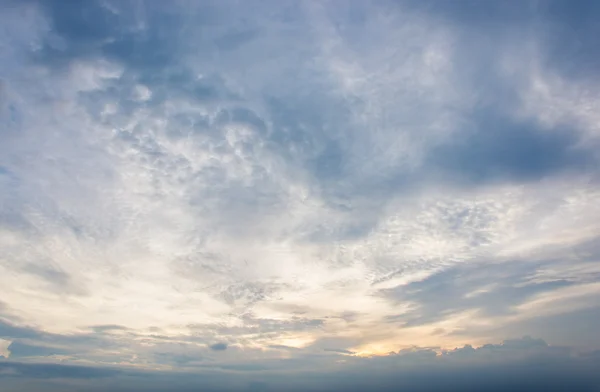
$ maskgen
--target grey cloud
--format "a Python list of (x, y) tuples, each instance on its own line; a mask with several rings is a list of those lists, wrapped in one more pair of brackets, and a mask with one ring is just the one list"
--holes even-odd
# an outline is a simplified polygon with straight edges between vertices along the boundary
[(97, 325), (95, 326), (90, 326), (89, 328), (95, 332), (98, 333), (108, 333), (122, 331), (126, 331), (130, 330), (126, 327), (119, 325)]
[(37, 330), (33, 328), (26, 327), (14, 325), (14, 324), (4, 320), (0, 320), (0, 337), (7, 338), (35, 338), (43, 336), (43, 332)]
[[(237, 99), (223, 87), (221, 75), (210, 75), (199, 80), (187, 68), (179, 66), (167, 68), (183, 49), (181, 36), (187, 33), (188, 19), (166, 7), (145, 3), (138, 11), (128, 3), (117, 3), (108, 7), (99, 2), (65, 4), (60, 2), (44, 2), (56, 33), (65, 43), (66, 49), (56, 49), (48, 42), (41, 52), (41, 60), (45, 65), (53, 58), (69, 60), (98, 56), (114, 59), (125, 64), (132, 75), (125, 74), (120, 82), (113, 84), (111, 96), (125, 94), (118, 90), (123, 81), (144, 83), (149, 85), (153, 92), (153, 104), (178, 91), (189, 99), (212, 100)], [(319, 129), (335, 130), (346, 117), (345, 102), (339, 101), (342, 110), (331, 110), (333, 95), (324, 93), (334, 87), (323, 89), (318, 85), (296, 98), (287, 96), (266, 97), (273, 123), (272, 130), (267, 138), (268, 142), (277, 147), (276, 151), (291, 161), (297, 161), (320, 175), (335, 175), (341, 168), (343, 156), (336, 141), (328, 139)], [(264, 130), (264, 122), (247, 108), (241, 107), (233, 110), (229, 120), (249, 122)], [(218, 51), (232, 44), (232, 38), (238, 46), (256, 34), (255, 29), (230, 36), (216, 38)], [(208, 21), (220, 13), (205, 3), (194, 15), (194, 28), (198, 27), (198, 15), (204, 16), (200, 23)], [(143, 22), (149, 28), (137, 31), (130, 27)], [(197, 43), (210, 52), (211, 46), (200, 39)], [(329, 102), (326, 107), (313, 99), (316, 92), (322, 102)], [(122, 101), (121, 109), (127, 110), (128, 103)], [(331, 151), (339, 151), (336, 156), (331, 156)], [(112, 12), (111, 7), (119, 9), (118, 13)], [(138, 21), (143, 13), (145, 20)]]
[(600, 53), (592, 38), (598, 33), (598, 27), (593, 18), (600, 12), (599, 4), (592, 0), (584, 0), (573, 4), (560, 0), (551, 0), (543, 2), (528, 1), (524, 2), (488, 2), (466, 1), (456, 4), (434, 1), (412, 1), (402, 4), (411, 8), (438, 18), (443, 23), (450, 23), (466, 31), (465, 38), (476, 36), (484, 37), (488, 40), (493, 39), (497, 42), (512, 36), (517, 30), (522, 34), (535, 34), (536, 38), (541, 41), (545, 66), (557, 71), (563, 76), (572, 79), (584, 79), (594, 78), (600, 58)]
[(253, 381), (248, 384), (247, 391), (258, 392), (262, 392), (269, 391), (269, 386), (267, 383), (258, 381)]
[(500, 347), (505, 348), (511, 349), (530, 348), (535, 348), (548, 347), (548, 345), (543, 339), (539, 339), (533, 338), (529, 336), (526, 336), (521, 339), (515, 339), (505, 340)]
[(188, 366), (196, 363), (201, 362), (205, 359), (199, 355), (175, 354), (167, 352), (159, 352), (152, 354), (157, 363), (178, 366)]
[[(76, 49), (68, 56), (87, 57), (86, 50), (94, 50), (101, 55), (127, 64), (127, 73), (105, 93), (107, 101), (120, 97), (121, 117), (127, 118), (127, 111), (140, 105), (123, 99), (129, 93), (125, 91), (136, 83), (145, 83), (153, 90), (153, 98), (148, 104), (157, 109), (159, 103), (178, 94), (190, 101), (237, 101), (232, 110), (225, 109), (213, 125), (238, 121), (251, 124), (272, 151), (291, 167), (301, 168), (311, 175), (318, 193), (334, 208), (342, 200), (352, 207), (346, 213), (348, 221), (331, 231), (316, 227), (307, 237), (311, 242), (364, 237), (376, 224), (381, 207), (389, 199), (438, 181), (471, 186), (498, 180), (532, 181), (567, 170), (583, 170), (596, 164), (589, 150), (572, 148), (578, 142), (573, 133), (540, 131), (533, 123), (517, 122), (506, 113), (495, 113), (487, 107), (501, 106), (514, 100), (514, 92), (499, 93), (504, 87), (504, 80), (497, 75), (479, 93), (491, 102), (476, 108), (477, 116), (471, 116), (472, 129), (462, 130), (455, 139), (445, 142), (429, 151), (425, 163), (416, 170), (408, 171), (394, 164), (359, 175), (365, 168), (363, 163), (373, 154), (354, 132), (343, 132), (357, 128), (351, 122), (352, 112), (360, 107), (356, 102), (333, 93), (337, 89), (331, 78), (300, 64), (292, 67), (301, 73), (296, 80), (289, 80), (290, 88), (301, 87), (295, 94), (273, 92), (262, 97), (268, 112), (259, 114), (225, 85), (224, 73), (211, 72), (200, 80), (187, 66), (167, 67), (179, 53), (188, 50), (180, 47), (189, 22), (174, 10), (154, 4), (146, 4), (137, 10), (129, 4), (112, 4), (120, 10), (118, 14), (100, 3), (90, 2), (69, 7), (61, 3), (44, 5), (59, 35)], [(261, 192), (242, 189), (231, 183), (216, 195), (223, 221), (257, 209), (258, 205), (277, 205), (279, 190), (267, 181), (257, 184)], [(452, 17), (467, 18), (469, 23), (476, 23), (480, 15), (521, 22), (523, 6), (493, 4), (469, 6)], [(178, 115), (167, 119), (173, 124), (168, 128), (185, 136), (190, 129), (212, 129), (201, 116)], [(496, 69), (487, 65), (497, 56), (486, 51), (481, 60), (457, 56), (456, 61), (476, 68), (484, 80)], [(142, 146), (135, 139), (132, 144), (151, 162), (161, 162), (159, 145)], [(211, 4), (190, 11), (196, 16), (201, 15), (200, 24), (208, 23), (212, 16), (223, 17), (222, 13)], [(342, 27), (361, 20), (351, 10), (345, 10), (336, 20)], [(258, 33), (251, 28), (236, 34), (236, 45), (246, 45)], [(216, 169), (195, 174), (206, 177), (217, 184), (224, 175)], [(456, 10), (436, 3), (427, 11), (443, 13)], [(149, 70), (146, 65), (154, 62), (154, 56), (163, 56), (165, 60), (155, 60), (161, 66)], [(134, 31), (130, 27), (142, 22), (153, 29)], [(98, 105), (98, 98), (95, 92), (89, 100), (90, 109)], [(300, 15), (293, 21), (301, 26), (305, 22)], [(471, 45), (460, 45), (459, 52)], [(96, 116), (102, 110), (92, 109)], [(197, 198), (207, 199), (198, 193)]]
[(19, 325), (0, 319), (0, 338), (4, 338), (12, 341), (11, 346), (15, 346), (15, 355), (32, 356), (43, 356), (59, 354), (69, 354), (80, 357), (87, 355), (97, 349), (121, 347), (122, 343), (111, 339), (105, 334), (106, 330), (92, 333), (85, 333), (63, 334), (50, 333), (31, 326)]
[(209, 346), (211, 350), (216, 351), (225, 351), (228, 347), (229, 346), (225, 343), (216, 343)]
[(510, 323), (509, 325), (488, 327), (479, 329), (475, 328), (470, 331), (469, 336), (478, 336), (501, 335), (516, 336), (524, 331), (544, 331), (544, 335), (548, 340), (558, 345), (573, 345), (577, 347), (585, 347), (590, 348), (600, 347), (600, 339), (588, 339), (596, 335), (596, 327), (600, 319), (600, 307), (594, 305), (594, 307), (569, 311), (555, 315), (540, 316)]
[[(20, 381), (39, 378), (93, 379), (105, 384), (85, 385), (92, 391), (105, 389), (116, 390), (160, 390), (168, 385), (179, 390), (190, 390), (197, 388), (219, 391), (238, 390), (249, 383), (259, 383), (262, 388), (277, 390), (345, 391), (364, 390), (390, 391), (401, 389), (419, 391), (450, 390), (464, 391), (541, 390), (558, 391), (563, 390), (592, 391), (599, 386), (600, 380), (594, 370), (598, 363), (597, 352), (577, 354), (566, 348), (547, 346), (543, 340), (526, 337), (497, 344), (491, 344), (476, 348), (467, 346), (437, 355), (432, 349), (420, 348), (402, 351), (388, 356), (371, 358), (345, 357), (348, 361), (344, 364), (331, 367), (330, 357), (306, 356), (298, 359), (239, 363), (216, 366), (229, 373), (214, 373), (210, 365), (197, 368), (192, 372), (182, 372), (174, 373), (155, 371), (140, 372), (132, 369), (94, 368), (47, 364), (30, 364), (0, 361), (0, 376), (5, 380)], [(308, 362), (323, 361), (318, 363), (329, 372), (303, 370)]]
[(600, 7), (598, 3), (592, 0), (581, 1), (571, 7), (565, 2), (557, 0), (546, 3), (540, 3), (537, 8), (542, 16), (551, 20), (549, 31), (546, 37), (546, 43), (551, 48), (546, 55), (546, 60), (550, 67), (556, 70), (567, 78), (588, 80), (595, 77), (600, 61), (600, 51), (592, 38), (600, 33), (600, 27), (594, 21), (594, 16), (600, 14)]
[(408, 301), (416, 305), (415, 309), (407, 313), (389, 317), (389, 322), (397, 322), (406, 326), (427, 324), (442, 320), (452, 313), (477, 309), (482, 316), (497, 316), (511, 314), (515, 306), (538, 294), (545, 293), (580, 283), (579, 279), (557, 278), (538, 282), (533, 279), (536, 272), (559, 265), (564, 265), (563, 261), (549, 260), (536, 262), (520, 260), (495, 262), (491, 260), (467, 265), (459, 265), (439, 272), (423, 280), (381, 291), (382, 295), (394, 301)]
[(41, 278), (52, 287), (52, 290), (57, 291), (67, 291), (74, 294), (85, 294), (85, 289), (78, 287), (69, 274), (53, 266), (51, 262), (47, 262), (45, 263), (31, 263), (24, 266), (23, 270), (28, 273), (32, 274)]
[(216, 367), (225, 370), (230, 370), (244, 372), (252, 372), (270, 370), (268, 364), (260, 363), (252, 362), (254, 363), (235, 363), (220, 365)]
[(439, 3), (435, 1), (407, 2), (408, 5), (423, 12), (427, 12), (434, 15), (463, 23), (462, 25), (480, 27), (485, 32), (492, 30), (503, 29), (507, 26), (515, 26), (530, 21), (531, 13), (532, 9), (525, 3), (490, 2), (484, 3), (469, 0), (455, 6), (445, 3)]
[[(157, 7), (154, 11), (140, 3), (141, 8), (130, 2), (114, 3), (107, 6), (99, 1), (82, 2), (77, 0), (64, 2), (58, 1), (40, 2), (41, 6), (47, 11), (54, 34), (50, 35), (41, 51), (37, 54), (38, 60), (44, 63), (60, 65), (77, 58), (95, 57), (99, 54), (109, 57), (113, 57), (133, 65), (149, 67), (160, 67), (169, 63), (177, 52), (177, 37), (168, 26), (176, 26), (180, 21), (175, 13), (169, 12), (169, 7)], [(156, 28), (149, 29), (142, 26), (151, 21)], [(139, 20), (145, 14), (150, 20)], [(116, 7), (119, 12), (113, 12), (112, 7)], [(155, 12), (162, 12), (161, 18)]]
[(48, 379), (57, 378), (88, 379), (107, 377), (113, 377), (119, 374), (119, 370), (108, 368), (81, 366), (50, 364), (41, 364), (0, 361), (0, 378), (7, 377), (38, 378)]
[[(88, 327), (93, 332), (83, 332), (75, 334), (62, 334), (50, 333), (26, 326), (19, 326), (6, 322), (0, 322), (0, 338), (7, 339), (12, 342), (9, 348), (12, 353), (11, 358), (33, 360), (47, 359), (54, 356), (60, 356), (74, 360), (84, 359), (94, 361), (99, 364), (113, 364), (117, 362), (129, 363), (137, 358), (142, 362), (150, 361), (171, 366), (191, 366), (195, 363), (203, 361), (207, 350), (198, 345), (198, 340), (193, 336), (186, 336), (170, 337), (144, 334), (118, 325), (104, 325)], [(223, 351), (228, 348), (226, 343), (219, 342), (208, 348), (213, 351)], [(207, 336), (199, 340), (207, 340), (211, 337)], [(144, 345), (144, 343), (151, 343), (150, 347)]]
[(455, 357), (463, 359), (475, 360), (479, 357), (483, 357), (490, 354), (500, 357), (505, 356), (507, 360), (512, 355), (527, 355), (543, 353), (545, 355), (550, 355), (554, 356), (559, 355), (568, 354), (568, 349), (561, 347), (551, 347), (542, 339), (533, 338), (528, 335), (520, 339), (511, 339), (503, 341), (501, 344), (486, 344), (478, 348), (474, 348), (470, 345), (466, 345), (460, 348), (444, 351), (443, 355), (453, 359)]
[(275, 285), (263, 284), (251, 282), (231, 285), (224, 290), (220, 295), (227, 303), (248, 306), (261, 301), (269, 297), (275, 292), (277, 287)]
[[(142, 13), (130, 4), (114, 4), (119, 10), (118, 14), (98, 2), (74, 3), (68, 6), (60, 2), (45, 4), (57, 31), (68, 42), (72, 42), (74, 46), (98, 51), (110, 57), (112, 47), (129, 40), (131, 48), (124, 51), (116, 50), (118, 60), (123, 60), (130, 56), (138, 56), (142, 62), (129, 64), (139, 80), (159, 89), (172, 93), (172, 88), (165, 90), (165, 86), (196, 90), (195, 95), (217, 97), (215, 88), (220, 82), (208, 80), (199, 83), (189, 76), (189, 70), (183, 70), (184, 80), (174, 74), (175, 79), (169, 82), (163, 78), (171, 72), (162, 65), (161, 72), (152, 71), (145, 77), (144, 68), (161, 49), (175, 51), (182, 39), (178, 39), (183, 33), (187, 22), (167, 7), (145, 4), (143, 13), (148, 20), (144, 23), (155, 26), (151, 29), (130, 32), (125, 26), (134, 26)], [(270, 101), (270, 113), (273, 122), (272, 131), (267, 139), (279, 146), (278, 153), (285, 155), (293, 162), (303, 165), (317, 177), (327, 193), (332, 191), (331, 186), (349, 194), (353, 191), (360, 191), (364, 184), (345, 190), (342, 182), (350, 181), (354, 171), (349, 165), (350, 154), (349, 145), (356, 142), (338, 132), (337, 128), (351, 127), (347, 118), (353, 107), (350, 103), (326, 92), (334, 89), (326, 78), (317, 78), (323, 85), (317, 83), (290, 97), (273, 97)], [(525, 164), (520, 172), (530, 172), (533, 166), (560, 165), (560, 162), (549, 162), (547, 156), (558, 151), (553, 141), (547, 142), (527, 136), (519, 139), (526, 144), (515, 154), (530, 153), (527, 162), (520, 155), (514, 161), (515, 153), (495, 155), (501, 170), (519, 170), (519, 164)], [(523, 16), (523, 6), (505, 6), (494, 3), (464, 7), (469, 12), (459, 12), (454, 16), (483, 15), (497, 19), (508, 13), (508, 19)], [(194, 16), (202, 15), (200, 22), (204, 23), (220, 13), (207, 4), (202, 11), (194, 12)], [(454, 11), (463, 7), (446, 7), (440, 4), (426, 9), (432, 12)], [(347, 11), (339, 22), (343, 25), (356, 20)], [(391, 173), (382, 178), (381, 188), (398, 176)], [(462, 153), (450, 147), (450, 153), (460, 157)], [(498, 132), (484, 131), (479, 134), (491, 135)], [(160, 32), (155, 38), (146, 36)], [(508, 132), (516, 126), (508, 124)], [(176, 55), (165, 55), (171, 60)], [(511, 138), (507, 138), (505, 143), (511, 143)], [(468, 21), (479, 20), (475, 16)], [(495, 88), (490, 94), (498, 94)], [(90, 46), (90, 41), (98, 44)], [(428, 173), (422, 171), (419, 176)], [(487, 173), (475, 173), (480, 176)], [(304, 76), (301, 80), (310, 79)]]
[(24, 357), (43, 357), (55, 355), (60, 355), (69, 354), (73, 350), (60, 348), (44, 346), (32, 345), (20, 342), (21, 341), (13, 341), (9, 347), (11, 354), (11, 359), (15, 358), (16, 359)]
[[(546, 16), (540, 9), (547, 8), (561, 8), (558, 3), (539, 5), (540, 10), (523, 3), (504, 4), (500, 2), (445, 4), (438, 2), (406, 2), (401, 6), (419, 10), (429, 16), (441, 16), (451, 21), (459, 38), (452, 59), (455, 66), (457, 82), (469, 86), (476, 86), (476, 100), (466, 111), (466, 117), (456, 125), (457, 131), (451, 139), (434, 145), (427, 151), (424, 164), (412, 172), (401, 167), (387, 166), (384, 173), (375, 173), (364, 183), (359, 179), (354, 179), (355, 185), (344, 192), (354, 195), (359, 195), (366, 190), (378, 197), (387, 198), (430, 183), (452, 183), (456, 185), (469, 186), (500, 180), (507, 182), (521, 181), (526, 182), (536, 181), (546, 176), (566, 171), (578, 172), (593, 171), (597, 164), (595, 148), (578, 146), (578, 133), (573, 124), (563, 124), (561, 129), (545, 129), (530, 119), (518, 119), (509, 113), (521, 104), (518, 92), (518, 77), (508, 81), (498, 65), (499, 54), (512, 49), (516, 32)], [(540, 23), (522, 32), (535, 40), (545, 40), (548, 25)], [(581, 19), (585, 9), (596, 8), (586, 4), (574, 8)], [(552, 50), (553, 41), (541, 50)], [(489, 44), (490, 40), (499, 42), (498, 46)], [(339, 154), (335, 153), (330, 155), (334, 161)], [(348, 22), (342, 19), (338, 23), (343, 24)], [(359, 24), (354, 30), (360, 30)], [(349, 152), (343, 149), (345, 155)]]
[(533, 123), (515, 123), (502, 116), (481, 114), (475, 117), (473, 131), (451, 143), (443, 145), (433, 150), (429, 159), (430, 164), (437, 167), (453, 181), (478, 183), (496, 181), (536, 181), (550, 175), (562, 172), (576, 171), (580, 173), (595, 166), (594, 152), (576, 147), (579, 142), (575, 132), (541, 129)]

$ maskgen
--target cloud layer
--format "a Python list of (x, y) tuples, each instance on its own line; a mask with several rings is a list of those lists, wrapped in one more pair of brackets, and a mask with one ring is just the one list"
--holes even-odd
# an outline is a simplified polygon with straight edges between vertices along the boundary
[[(46, 371), (78, 380), (122, 372), (211, 370), (223, 372), (314, 372), (326, 368), (338, 377), (358, 365), (390, 370), (400, 361), (425, 367), (442, 362), (439, 372), (463, 371), (462, 355), (476, 355), (487, 364), (512, 344), (483, 345), (528, 335), (545, 337), (542, 351), (566, 346), (556, 363), (546, 363), (536, 372), (598, 360), (581, 353), (600, 349), (594, 326), (600, 324), (600, 193), (598, 164), (600, 111), (596, 17), (600, 10), (595, 2), (354, 2), (245, 2), (55, 1), (8, 1), (0, 4), (0, 357), (0, 375), (34, 380)], [(239, 378), (251, 390), (262, 390), (264, 379)], [(268, 386), (284, 382), (272, 373)]]

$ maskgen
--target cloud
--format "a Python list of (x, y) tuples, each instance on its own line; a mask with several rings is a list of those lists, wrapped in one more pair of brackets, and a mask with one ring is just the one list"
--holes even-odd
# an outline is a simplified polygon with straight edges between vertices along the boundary
[(90, 327), (94, 332), (99, 333), (109, 333), (113, 332), (126, 331), (127, 329), (128, 328), (118, 325), (99, 325)]
[(324, 351), (331, 352), (333, 352), (343, 354), (347, 354), (351, 355), (356, 353), (353, 352), (348, 350), (340, 349), (324, 349)]
[(18, 341), (13, 341), (8, 348), (13, 358), (30, 357), (44, 357), (57, 355), (63, 355), (68, 353), (71, 351), (66, 349), (48, 347), (31, 345), (26, 344)]
[[(109, 364), (161, 372), (196, 369), (215, 373), (215, 386), (228, 374), (276, 372), (333, 372), (327, 382), (356, 388), (369, 386), (343, 366), (393, 367), (396, 361), (423, 365), (405, 385), (387, 373), (379, 388), (422, 386), (426, 366), (433, 363), (447, 378), (460, 360), (481, 359), (494, 379), (491, 362), (520, 350), (553, 353), (553, 343), (597, 349), (596, 332), (584, 326), (598, 324), (600, 191), (598, 187), (598, 103), (595, 4), (472, 2), (457, 4), (436, 2), (314, 3), (265, 1), (252, 7), (233, 2), (8, 1), (0, 5), (0, 160), (0, 338), (22, 364), (4, 365), (4, 371), (36, 379), (36, 374), (101, 374)], [(480, 348), (469, 347), (527, 334), (546, 338), (549, 348), (534, 340), (512, 341)], [(241, 377), (235, 388), (272, 388), (271, 382)], [(511, 366), (506, 372), (525, 379), (526, 372)], [(85, 368), (53, 368), (58, 361)], [(581, 333), (569, 334), (569, 323)]]
[(7, 340), (1, 339), (0, 340), (0, 356), (7, 358), (10, 356), (11, 352), (9, 349), (10, 346), (12, 342)]
[[(468, 345), (461, 348), (439, 352), (430, 348), (413, 348), (382, 357), (364, 358), (335, 355), (320, 358), (308, 356), (301, 360), (280, 360), (270, 363), (230, 363), (222, 367), (229, 370), (226, 377), (207, 368), (199, 368), (191, 372), (140, 371), (134, 368), (122, 368), (117, 371), (112, 368), (94, 368), (79, 366), (0, 362), (2, 381), (11, 382), (15, 385), (26, 380), (55, 379), (53, 385), (61, 386), (66, 390), (76, 390), (77, 380), (94, 379), (94, 383), (88, 385), (91, 390), (126, 390), (138, 388), (154, 391), (170, 385), (178, 390), (192, 390), (201, 386), (209, 390), (221, 391), (238, 390), (244, 386), (259, 386), (268, 390), (281, 388), (286, 385), (293, 390), (358, 390), (368, 386), (383, 391), (401, 388), (423, 391), (436, 390), (444, 385), (448, 390), (502, 390), (507, 387), (516, 390), (529, 390), (533, 388), (548, 388), (552, 390), (568, 387), (578, 390), (592, 390), (599, 380), (593, 370), (596, 365), (594, 353), (576, 354), (566, 348), (548, 346), (543, 340), (526, 337), (521, 339), (507, 340), (500, 344), (489, 344), (476, 348)], [(299, 370), (305, 361), (316, 361), (324, 368), (320, 371), (313, 368)], [(336, 358), (345, 358), (346, 362), (332, 362)]]
[(485, 115), (480, 121), (475, 120), (474, 133), (458, 141), (453, 145), (445, 145), (433, 151), (431, 159), (433, 164), (447, 171), (449, 176), (457, 176), (458, 180), (478, 182), (485, 181), (535, 181), (551, 175), (558, 171), (575, 172), (585, 171), (595, 165), (596, 159), (590, 150), (576, 148), (579, 141), (573, 131), (552, 131), (537, 129), (534, 123), (513, 123), (492, 115)]
[(216, 351), (225, 351), (228, 347), (229, 346), (225, 343), (216, 343), (209, 346), (211, 350)]
[(106, 369), (94, 367), (76, 366), (49, 364), (33, 364), (14, 362), (0, 362), (1, 374), (10, 376), (15, 375), (25, 378), (59, 378), (90, 379), (102, 377), (109, 377), (117, 375), (119, 371), (112, 369)]

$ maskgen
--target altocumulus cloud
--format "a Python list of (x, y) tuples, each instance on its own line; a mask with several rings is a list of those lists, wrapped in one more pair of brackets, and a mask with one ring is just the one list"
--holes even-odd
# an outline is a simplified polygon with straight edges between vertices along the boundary
[(596, 390), (600, 323), (600, 214), (599, 157), (600, 125), (599, 28), (600, 7), (596, 1), (451, 2), (433, 1), (328, 2), (276, 1), (33, 1), (6, 0), (0, 3), (0, 385), (3, 390), (290, 390)]

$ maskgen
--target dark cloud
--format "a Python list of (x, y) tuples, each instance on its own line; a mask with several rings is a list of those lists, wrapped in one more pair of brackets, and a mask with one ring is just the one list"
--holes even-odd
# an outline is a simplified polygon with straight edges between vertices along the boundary
[(519, 26), (532, 20), (534, 9), (529, 1), (519, 2), (502, 2), (498, 1), (482, 2), (474, 0), (466, 0), (456, 4), (428, 0), (424, 1), (412, 1), (405, 3), (412, 9), (452, 21), (462, 26), (476, 28), (484, 33), (491, 31), (505, 30), (510, 27)]
[(51, 347), (35, 345), (26, 344), (19, 341), (14, 341), (8, 348), (11, 353), (11, 359), (15, 358), (28, 357), (43, 357), (55, 355), (62, 355), (71, 353), (71, 350), (62, 348)]
[(98, 348), (118, 347), (119, 343), (111, 340), (100, 332), (88, 333), (58, 334), (54, 333), (50, 333), (32, 326), (19, 325), (0, 319), (0, 338), (12, 341), (11, 347), (15, 349), (15, 355), (30, 356), (45, 356), (59, 354), (69, 354), (77, 356), (85, 355)]
[(466, 31), (472, 36), (484, 36), (499, 43), (516, 32), (524, 36), (534, 35), (541, 43), (540, 47), (545, 66), (561, 73), (563, 77), (573, 79), (593, 77), (597, 72), (600, 56), (600, 51), (592, 38), (597, 36), (600, 28), (596, 22), (596, 18), (600, 13), (599, 3), (593, 0), (584, 0), (573, 3), (562, 0), (509, 2), (466, 0), (456, 4), (436, 1), (414, 1), (403, 3), (413, 9), (439, 18), (445, 23), (451, 23)]
[(407, 313), (389, 317), (389, 322), (397, 322), (406, 326), (427, 324), (442, 320), (452, 313), (477, 309), (481, 316), (495, 316), (511, 314), (514, 307), (534, 296), (579, 283), (568, 279), (560, 278), (538, 282), (533, 278), (537, 271), (556, 265), (554, 260), (543, 262), (516, 261), (495, 263), (484, 262), (467, 265), (459, 265), (437, 273), (423, 280), (381, 291), (382, 295), (394, 301), (414, 303), (417, 308)]
[(269, 386), (267, 383), (258, 381), (254, 381), (249, 383), (247, 388), (246, 390), (250, 392), (265, 392), (270, 390)]
[(515, 182), (536, 181), (553, 174), (571, 171), (581, 172), (595, 166), (594, 152), (576, 147), (579, 141), (576, 132), (552, 129), (540, 129), (534, 122), (512, 122), (508, 117), (480, 112), (474, 119), (473, 130), (457, 140), (436, 148), (432, 151), (428, 161), (434, 171), (441, 171), (450, 181), (479, 183), (497, 181)]
[(351, 108), (349, 104), (331, 92), (335, 87), (328, 82), (319, 80), (315, 86), (303, 86), (301, 90), (292, 96), (285, 96), (269, 97), (266, 101), (272, 123), (272, 131), (267, 140), (277, 149), (275, 151), (292, 164), (299, 165), (310, 172), (322, 186), (327, 186), (330, 182), (342, 179), (349, 174), (346, 167), (347, 149), (343, 144), (346, 138), (341, 133), (341, 129), (351, 129), (350, 115)]
[(33, 328), (15, 325), (5, 320), (0, 320), (0, 338), (36, 338), (43, 337), (44, 333)]
[(600, 49), (593, 38), (600, 33), (600, 27), (597, 22), (597, 18), (600, 13), (600, 4), (593, 0), (584, 0), (573, 3), (560, 0), (551, 0), (553, 1), (537, 2), (533, 8), (536, 18), (536, 27), (543, 29), (544, 55), (544, 65), (557, 72), (567, 79), (585, 81), (595, 79), (600, 65)]
[(37, 60), (47, 65), (63, 66), (75, 59), (92, 58), (100, 56), (112, 59), (135, 66), (155, 69), (167, 65), (178, 52), (178, 29), (172, 28), (181, 25), (181, 15), (174, 14), (169, 7), (148, 7), (139, 2), (140, 8), (129, 2), (117, 3), (118, 2), (105, 3), (97, 1), (66, 0), (68, 1), (44, 1), (40, 2), (50, 20), (52, 30), (41, 50), (36, 53)]
[(120, 373), (118, 369), (95, 367), (51, 364), (32, 363), (28, 363), (0, 361), (0, 378), (7, 377), (18, 377), (26, 379), (35, 378), (53, 379), (52, 378), (90, 379), (106, 377), (114, 377)]
[(209, 346), (211, 350), (216, 351), (223, 351), (227, 350), (228, 346), (226, 343), (216, 343)]
[(600, 347), (600, 339), (594, 339), (592, 342), (588, 337), (596, 335), (596, 326), (600, 317), (600, 307), (595, 306), (590, 308), (580, 309), (575, 309), (559, 314), (540, 316), (519, 321), (514, 322), (509, 325), (486, 328), (481, 331), (474, 329), (469, 332), (469, 336), (485, 336), (489, 334), (504, 334), (507, 336), (516, 336), (524, 331), (536, 331), (543, 330), (546, 338), (555, 344), (562, 345), (573, 345), (577, 347)]
[[(551, 391), (596, 391), (600, 384), (596, 369), (600, 359), (596, 352), (577, 354), (566, 348), (548, 346), (543, 340), (526, 337), (521, 339), (507, 340), (500, 344), (490, 344), (477, 348), (467, 346), (437, 354), (432, 349), (422, 348), (401, 351), (392, 355), (370, 358), (344, 357), (348, 361), (343, 365), (329, 367), (329, 371), (302, 370), (308, 362), (320, 361), (319, 357), (309, 356), (298, 359), (241, 363), (219, 366), (221, 370), (233, 371), (227, 374), (212, 372), (209, 367), (198, 368), (192, 372), (180, 372), (176, 373), (105, 368), (47, 364), (29, 364), (14, 362), (0, 361), (0, 378), (11, 382), (41, 379), (93, 379), (84, 389), (92, 391), (108, 390), (119, 391), (146, 391), (173, 390), (190, 391), (199, 388), (210, 391), (226, 391), (253, 388), (260, 390), (318, 391), (355, 391), (368, 390), (389, 392), (399, 390), (422, 391)], [(65, 390), (69, 391), (69, 383), (64, 383)]]
[(157, 352), (153, 356), (157, 363), (166, 364), (174, 366), (184, 366), (203, 361), (203, 357), (199, 355), (175, 354), (167, 352)]

